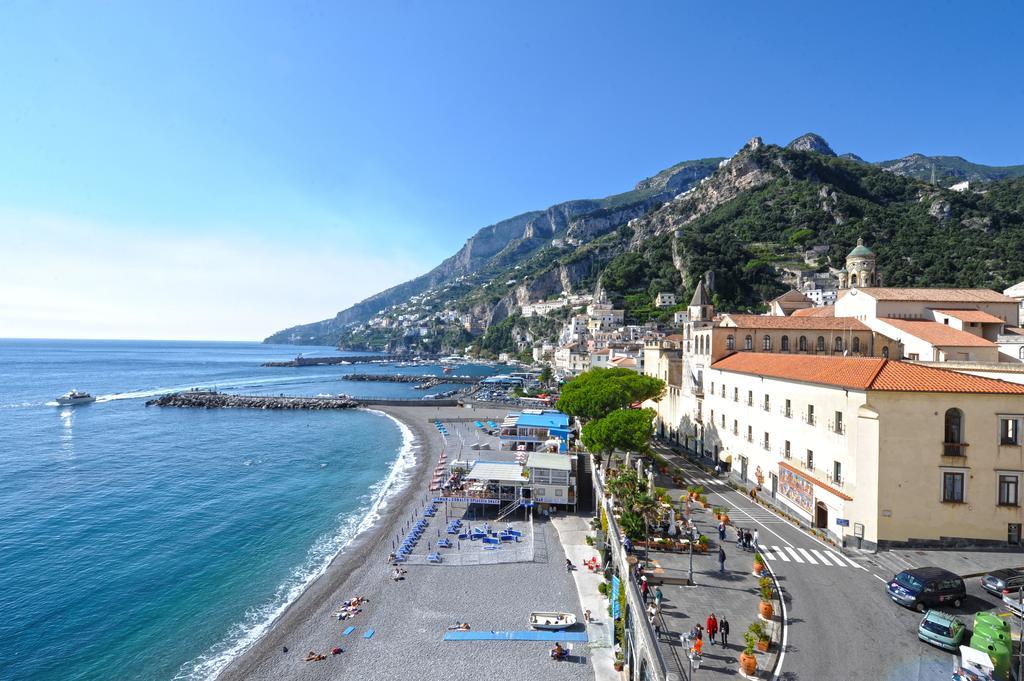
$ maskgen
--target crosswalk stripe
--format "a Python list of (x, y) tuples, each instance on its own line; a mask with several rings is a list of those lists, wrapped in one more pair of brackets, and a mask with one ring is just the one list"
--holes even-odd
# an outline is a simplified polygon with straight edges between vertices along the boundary
[(802, 548), (797, 549), (803, 554), (810, 564), (814, 565), (818, 564), (814, 558), (806, 549)]
[(762, 546), (764, 547), (760, 547), (760, 552), (763, 557), (769, 560), (773, 560), (774, 558), (773, 554), (769, 550), (767, 546)]
[(772, 548), (776, 553), (778, 558), (779, 558), (786, 562), (790, 561), (789, 557), (785, 554), (781, 547), (777, 546), (773, 546)]
[(838, 561), (842, 560), (848, 563), (853, 567), (857, 568), (862, 567), (846, 557), (841, 555), (834, 551), (829, 550), (828, 552), (834, 559)]
[(823, 553), (815, 549), (809, 550), (815, 555), (822, 564), (826, 566), (832, 567), (834, 566), (826, 557)]
[(785, 547), (786, 549), (791, 555), (796, 562), (801, 564), (805, 562), (795, 550), (791, 547)]

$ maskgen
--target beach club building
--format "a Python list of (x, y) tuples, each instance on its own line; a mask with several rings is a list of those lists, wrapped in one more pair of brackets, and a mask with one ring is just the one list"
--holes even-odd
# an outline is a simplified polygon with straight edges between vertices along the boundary
[(524, 461), (499, 461), (479, 460), (471, 463), (464, 477), (465, 485), (462, 491), (453, 493), (471, 504), (502, 506), (499, 515), (508, 510), (513, 510), (521, 504), (532, 505), (542, 512), (551, 505), (574, 511), (577, 503), (576, 484), (577, 455), (560, 453), (532, 452)]
[(569, 416), (556, 410), (525, 409), (518, 413), (509, 413), (501, 425), (499, 433), (500, 446), (502, 450), (524, 452), (568, 452), (569, 432)]

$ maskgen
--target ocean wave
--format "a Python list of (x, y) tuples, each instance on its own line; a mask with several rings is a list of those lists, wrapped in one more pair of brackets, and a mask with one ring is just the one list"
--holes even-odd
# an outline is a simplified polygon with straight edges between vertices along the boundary
[(402, 446), (387, 476), (372, 487), (364, 497), (368, 501), (347, 515), (334, 535), (320, 540), (309, 549), (305, 560), (277, 589), (273, 598), (259, 607), (249, 611), (242, 622), (233, 625), (226, 636), (206, 653), (182, 666), (173, 681), (212, 681), (237, 657), (243, 653), (267, 633), (272, 625), (312, 582), (324, 574), (331, 563), (359, 535), (372, 527), (381, 517), (390, 500), (405, 488), (415, 467), (414, 435), (407, 425), (389, 414), (368, 408), (368, 411), (385, 416), (397, 424), (402, 434)]

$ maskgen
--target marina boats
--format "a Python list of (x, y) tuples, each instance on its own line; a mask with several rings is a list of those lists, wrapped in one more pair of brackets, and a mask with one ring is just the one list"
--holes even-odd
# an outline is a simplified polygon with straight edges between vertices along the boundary
[(60, 406), (65, 406), (90, 403), (95, 401), (97, 399), (86, 392), (73, 390), (56, 398), (56, 403)]
[(562, 612), (532, 612), (529, 617), (530, 626), (536, 629), (554, 631), (566, 629), (576, 624), (577, 619), (574, 614)]

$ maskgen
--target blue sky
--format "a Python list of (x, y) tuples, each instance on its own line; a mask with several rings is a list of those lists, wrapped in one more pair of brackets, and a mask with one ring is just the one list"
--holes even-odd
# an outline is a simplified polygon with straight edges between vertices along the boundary
[(1024, 13), (1019, 4), (907, 3), (294, 2), (84, 2), (3, 2), (0, 12), (0, 336), (258, 339), (284, 326), (324, 318), (368, 295), (430, 269), (482, 225), (565, 199), (613, 194), (682, 159), (731, 154), (754, 134), (780, 144), (809, 130), (822, 134), (836, 150), (879, 161), (915, 152), (958, 155), (986, 164), (1024, 164)]

